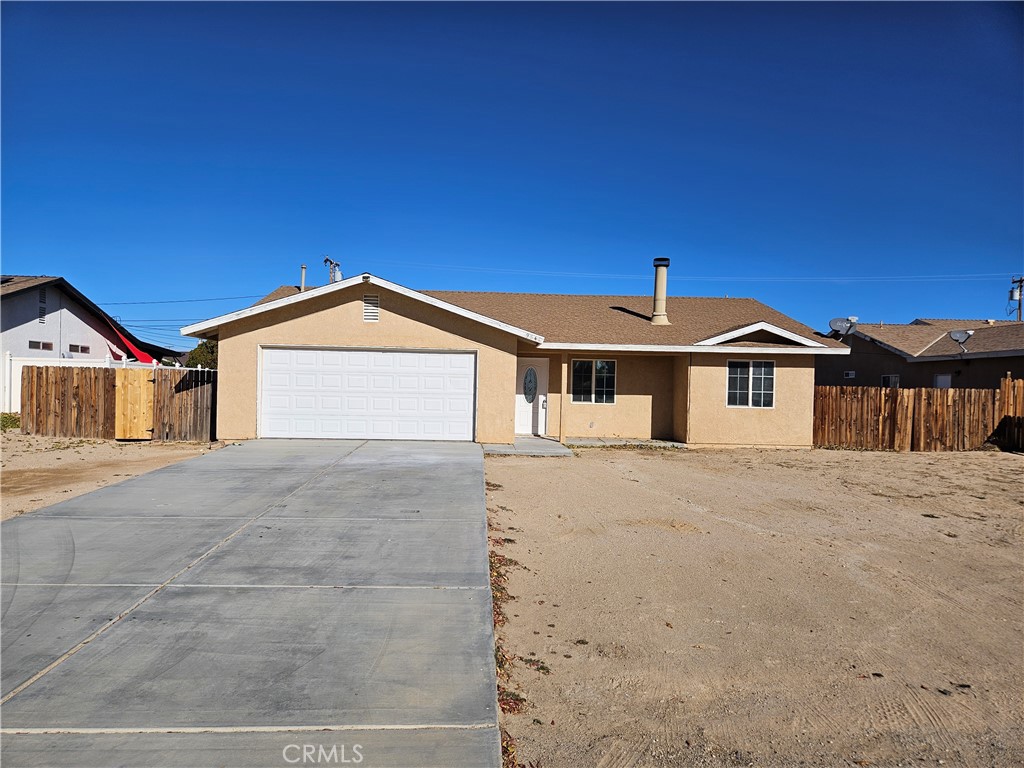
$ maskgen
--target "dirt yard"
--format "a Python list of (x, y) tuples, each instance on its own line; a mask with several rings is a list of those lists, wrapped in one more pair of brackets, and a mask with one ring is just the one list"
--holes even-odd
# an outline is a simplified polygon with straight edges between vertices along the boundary
[(529, 702), (520, 714), (502, 716), (503, 725), (518, 743), (518, 761), (543, 768), (673, 766), (1024, 766), (1024, 456), (987, 452), (960, 454), (893, 454), (844, 451), (678, 451), (590, 449), (571, 459), (489, 457), (486, 463), (493, 550), (522, 564), (509, 570), (508, 623), (498, 631), (507, 653), (517, 657), (510, 685)]
[(137, 442), (119, 443), (114, 441), (30, 436), (8, 431), (0, 437), (0, 519), (6, 519), (50, 505), (167, 465), (211, 451), (210, 444)]

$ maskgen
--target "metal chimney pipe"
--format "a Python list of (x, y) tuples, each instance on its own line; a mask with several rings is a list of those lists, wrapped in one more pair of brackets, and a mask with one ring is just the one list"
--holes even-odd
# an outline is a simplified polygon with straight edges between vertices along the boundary
[(653, 264), (655, 271), (655, 279), (653, 303), (652, 324), (657, 325), (670, 325), (666, 310), (667, 282), (667, 272), (671, 260), (667, 258), (655, 258)]
[(301, 267), (301, 273), (300, 292), (304, 292), (305, 288), (306, 276), (306, 271), (307, 267), (304, 263)]

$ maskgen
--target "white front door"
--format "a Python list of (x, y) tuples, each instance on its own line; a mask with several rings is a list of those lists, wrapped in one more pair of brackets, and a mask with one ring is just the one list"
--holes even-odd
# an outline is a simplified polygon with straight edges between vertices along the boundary
[(522, 358), (518, 360), (517, 371), (515, 420), (515, 434), (534, 435), (545, 435), (547, 431), (548, 360), (544, 358)]

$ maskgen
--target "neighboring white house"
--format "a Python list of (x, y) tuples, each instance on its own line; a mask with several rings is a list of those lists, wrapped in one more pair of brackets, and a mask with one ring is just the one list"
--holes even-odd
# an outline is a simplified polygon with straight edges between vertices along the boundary
[[(72, 364), (103, 365), (110, 361), (134, 361), (147, 364), (167, 358), (179, 357), (182, 353), (142, 341), (133, 335), (61, 277), (2, 275), (0, 279), (0, 348), (4, 361), (1, 402), (4, 408), (15, 410), (16, 394), (20, 392), (20, 370), (22, 365)], [(11, 360), (17, 360), (20, 365), (13, 366)]]

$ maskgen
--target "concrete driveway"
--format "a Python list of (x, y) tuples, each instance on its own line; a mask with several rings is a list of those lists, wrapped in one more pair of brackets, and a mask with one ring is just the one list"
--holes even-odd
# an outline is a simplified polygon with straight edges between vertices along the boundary
[(4, 766), (267, 766), (360, 764), (366, 766), (496, 766), (500, 765), (481, 448), (473, 444), (341, 441), (257, 441), (225, 448), (2, 524), (2, 758)]

